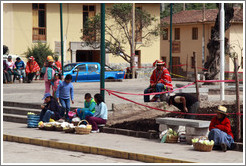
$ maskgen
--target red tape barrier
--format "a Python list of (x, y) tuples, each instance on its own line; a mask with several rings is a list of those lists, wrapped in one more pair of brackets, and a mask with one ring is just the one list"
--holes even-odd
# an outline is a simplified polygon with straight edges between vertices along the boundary
[(189, 86), (191, 86), (195, 84), (195, 82), (192, 83), (187, 85), (180, 88), (175, 89), (173, 90), (162, 92), (152, 93), (144, 94), (140, 94), (128, 93), (116, 91), (107, 89), (102, 89), (100, 90), (105, 90), (109, 93), (116, 93), (130, 95), (138, 95), (142, 96), (147, 95), (151, 95), (164, 94), (170, 92), (171, 93), (178, 90), (185, 88)]
[[(155, 93), (141, 94), (128, 93), (116, 91), (105, 89), (100, 89), (107, 91), (110, 96), (111, 94), (117, 97), (122, 99), (136, 104), (139, 105), (152, 109), (153, 109), (165, 112), (170, 112), (180, 114), (194, 115), (203, 116), (214, 116), (217, 114), (204, 114), (188, 113), (174, 111), (170, 111), (157, 108), (142, 104), (126, 98), (118, 95), (114, 93), (116, 93), (130, 95), (151, 95), (162, 94), (170, 92), (173, 92), (177, 90), (182, 89), (195, 84), (195, 82), (192, 83), (187, 85), (180, 88), (178, 88), (174, 90), (162, 92)], [(201, 80), (196, 81), (199, 82), (235, 82), (235, 80), (207, 80), (203, 81)], [(228, 113), (228, 115), (232, 115), (234, 114), (239, 115), (243, 115), (243, 113)], [(240, 80), (238, 81), (242, 81), (244, 80)]]
[[(109, 95), (111, 94), (117, 97), (122, 99), (136, 104), (139, 105), (152, 109), (160, 111), (173, 113), (180, 114), (185, 115), (183, 114), (187, 115), (191, 115), (206, 116), (214, 116), (217, 114), (203, 114), (191, 113), (187, 113), (175, 111), (170, 111), (157, 108), (151, 106), (145, 105), (141, 103), (136, 102), (132, 100), (126, 98), (118, 95), (112, 92), (109, 93), (107, 89), (106, 91), (110, 94)], [(228, 115), (231, 114), (237, 114), (238, 116), (238, 113), (228, 113)], [(241, 112), (240, 115), (243, 115)]]

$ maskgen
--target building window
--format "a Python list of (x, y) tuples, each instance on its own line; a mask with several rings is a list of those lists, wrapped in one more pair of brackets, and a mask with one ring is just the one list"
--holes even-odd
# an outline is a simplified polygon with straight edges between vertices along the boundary
[(192, 40), (198, 40), (198, 28), (192, 28)]
[[(136, 20), (135, 27), (135, 42), (142, 42), (142, 21), (141, 20), (143, 19), (139, 18)], [(136, 7), (135, 17), (137, 17), (136, 12), (137, 14), (137, 10), (141, 11), (142, 9), (142, 7)]]
[(35, 41), (37, 40), (46, 41), (46, 4), (32, 4), (32, 8), (33, 22), (33, 40)]
[(180, 41), (173, 41), (172, 44), (172, 53), (180, 53), (180, 49), (181, 45), (180, 47)]
[[(83, 5), (83, 28), (84, 30), (86, 26), (86, 22), (87, 22), (89, 18), (94, 17), (96, 13), (95, 6), (96, 5)], [(85, 31), (83, 31), (83, 35), (85, 38), (88, 34), (87, 35)]]
[(164, 29), (163, 30), (163, 40), (168, 40), (168, 29), (166, 28)]
[(175, 28), (175, 40), (180, 40), (180, 28)]

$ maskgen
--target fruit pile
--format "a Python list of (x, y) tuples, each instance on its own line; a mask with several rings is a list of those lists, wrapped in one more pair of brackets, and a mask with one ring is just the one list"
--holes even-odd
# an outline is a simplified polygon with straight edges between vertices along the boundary
[(174, 136), (176, 136), (174, 137), (178, 136), (178, 133), (176, 131), (172, 131), (174, 130), (170, 128), (169, 129), (167, 133), (168, 137), (170, 138)]
[(197, 138), (193, 138), (192, 141), (192, 143), (199, 143), (207, 145), (214, 145), (214, 141), (213, 140), (209, 141), (210, 140), (204, 140), (200, 139), (200, 140)]
[(36, 115), (36, 114), (32, 112), (28, 112), (27, 115)]

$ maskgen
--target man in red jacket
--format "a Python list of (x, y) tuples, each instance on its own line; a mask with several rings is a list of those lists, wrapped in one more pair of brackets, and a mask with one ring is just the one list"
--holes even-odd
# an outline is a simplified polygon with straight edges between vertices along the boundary
[(234, 137), (231, 128), (230, 124), (230, 120), (226, 117), (227, 115), (227, 108), (223, 106), (219, 106), (217, 112), (217, 116), (214, 117), (211, 121), (209, 128), (210, 131), (208, 136), (209, 140), (213, 140), (215, 149), (216, 149), (220, 146), (223, 151), (226, 152), (228, 147), (228, 149), (232, 149), (232, 145), (234, 142)]
[[(173, 89), (171, 77), (169, 71), (164, 67), (166, 63), (160, 60), (156, 60), (153, 64), (153, 66), (156, 66), (156, 68), (153, 72), (150, 78), (150, 86), (146, 89), (144, 90), (144, 94), (155, 92), (161, 92), (165, 89), (167, 90), (171, 90)], [(150, 100), (151, 102), (160, 101), (160, 94), (156, 95)], [(144, 95), (144, 102), (149, 102), (149, 95)]]

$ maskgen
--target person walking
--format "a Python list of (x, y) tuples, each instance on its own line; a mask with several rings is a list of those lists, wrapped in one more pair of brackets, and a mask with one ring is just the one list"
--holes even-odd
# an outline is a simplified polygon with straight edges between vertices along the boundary
[[(171, 77), (169, 71), (164, 67), (166, 63), (160, 60), (156, 60), (153, 64), (153, 66), (156, 66), (156, 68), (152, 73), (151, 77), (150, 78), (150, 85), (148, 88), (144, 90), (144, 94), (146, 94), (154, 92), (161, 92), (164, 90), (169, 91), (167, 90), (172, 90), (173, 88)], [(149, 102), (161, 101), (160, 96), (160, 94), (156, 94), (150, 101), (149, 97), (150, 99), (149, 95), (144, 95), (144, 102)]]
[(48, 56), (47, 58), (47, 62), (44, 69), (45, 74), (44, 72), (45, 87), (45, 93), (50, 93), (51, 82), (53, 78), (55, 73), (56, 73), (52, 66), (54, 60), (53, 60), (52, 56)]
[[(176, 95), (172, 96), (168, 96), (166, 100), (169, 105), (173, 105), (179, 109), (183, 112), (188, 113), (196, 113), (198, 110), (200, 106), (200, 103), (197, 98), (190, 94), (186, 93), (177, 93)], [(184, 119), (185, 118), (190, 119), (195, 119), (195, 115), (185, 115)]]
[(58, 87), (56, 93), (57, 101), (61, 101), (60, 102), (63, 108), (65, 108), (66, 112), (65, 117), (66, 120), (69, 120), (68, 113), (70, 110), (70, 97), (73, 105), (74, 103), (74, 88), (72, 82), (71, 84), (72, 79), (72, 75), (68, 74), (65, 78), (65, 79)]

